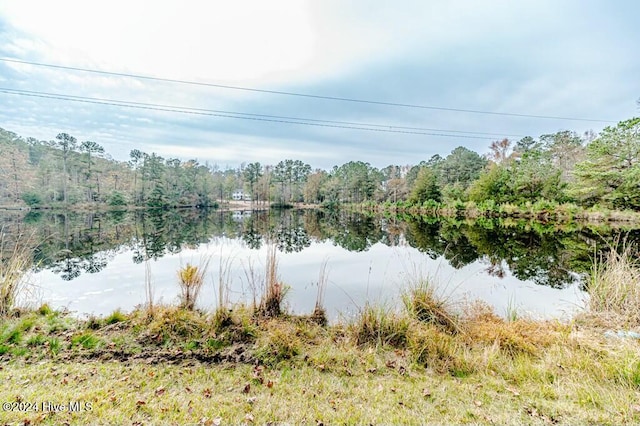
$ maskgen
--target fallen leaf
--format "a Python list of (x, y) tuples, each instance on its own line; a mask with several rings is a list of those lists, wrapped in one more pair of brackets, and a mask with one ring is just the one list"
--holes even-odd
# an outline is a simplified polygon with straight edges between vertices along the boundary
[(317, 367), (320, 371), (324, 371), (325, 370), (325, 366), (324, 364), (319, 364)]
[(250, 392), (251, 387), (250, 383), (247, 383), (244, 387), (242, 391), (244, 394), (245, 392), (245, 394)]
[(222, 423), (222, 418), (220, 417), (216, 417), (218, 418), (213, 419), (213, 426), (220, 426)]
[(369, 373), (373, 373), (377, 372), (377, 369), (375, 368), (371, 368), (367, 369), (368, 374)]
[(207, 388), (203, 390), (203, 396), (206, 398), (211, 398), (212, 396), (212, 392), (210, 388)]
[(245, 420), (250, 423), (253, 423), (254, 421), (254, 416), (252, 414), (248, 413), (245, 416)]
[(395, 368), (396, 366), (396, 361), (394, 360), (387, 360), (386, 365), (389, 368)]
[(394, 393), (398, 390), (395, 388), (390, 388), (390, 390), (393, 394)]
[(142, 400), (138, 400), (136, 403), (137, 406), (141, 406), (146, 405), (146, 402)]
[(405, 375), (406, 371), (406, 368), (404, 366), (400, 366), (398, 370), (399, 374), (401, 375)]
[(165, 393), (165, 388), (163, 387), (157, 387), (159, 388), (155, 389), (155, 392), (154, 392), (156, 396), (160, 396)]
[(253, 396), (255, 397), (248, 397), (247, 399), (247, 403), (251, 404), (255, 403), (255, 402), (257, 399), (257, 397)]
[(519, 390), (518, 392), (517, 390), (510, 388), (505, 388), (509, 391), (515, 396), (520, 396)]
[(192, 392), (191, 388), (187, 387), (185, 387), (185, 391), (188, 393), (192, 393)]
[(206, 418), (208, 417), (202, 417), (204, 418), (200, 419), (200, 424), (203, 426), (212, 426), (214, 425), (213, 420)]
[(272, 388), (274, 384), (273, 381), (269, 380), (268, 380), (266, 385), (268, 388)]
[(634, 405), (631, 407), (634, 411), (639, 412), (640, 412), (640, 405)]
[(478, 400), (474, 400), (474, 404), (478, 407), (480, 407), (484, 404), (482, 402)]
[(426, 388), (422, 391), (423, 397), (428, 398), (432, 396), (432, 394), (430, 390)]

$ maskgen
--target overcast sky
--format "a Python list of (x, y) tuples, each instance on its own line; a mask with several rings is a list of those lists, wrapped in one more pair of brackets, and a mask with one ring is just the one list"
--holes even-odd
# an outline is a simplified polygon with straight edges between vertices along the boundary
[[(460, 144), (483, 154), (492, 141), (506, 137), (514, 140), (563, 130), (598, 131), (605, 126), (640, 114), (636, 101), (640, 96), (640, 3), (634, 0), (428, 1), (317, 0), (313, 1), (140, 1), (0, 0), (0, 88), (7, 89), (207, 110), (204, 115), (142, 109), (0, 93), (0, 126), (23, 136), (49, 140), (62, 131), (101, 144), (115, 159), (126, 160), (132, 148), (168, 157), (191, 158), (232, 167), (253, 160), (272, 165), (285, 158), (300, 159), (315, 167), (326, 168), (359, 159), (380, 168), (390, 164), (413, 164), (437, 154), (445, 156)], [(441, 108), (421, 108), (333, 100), (91, 73), (10, 62), (6, 59), (246, 88)], [(215, 116), (212, 110), (311, 119), (322, 126), (282, 123), (297, 120), (261, 121)], [(397, 133), (344, 128), (370, 126), (380, 130), (400, 130), (425, 134)], [(501, 113), (558, 117), (554, 119), (516, 116)], [(452, 111), (447, 109), (500, 113), (493, 114)]]

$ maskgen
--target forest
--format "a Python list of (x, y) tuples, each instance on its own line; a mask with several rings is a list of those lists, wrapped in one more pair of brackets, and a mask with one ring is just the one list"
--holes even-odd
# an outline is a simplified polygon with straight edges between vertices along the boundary
[(273, 166), (254, 162), (231, 168), (192, 159), (167, 158), (133, 149), (128, 161), (115, 161), (97, 141), (82, 141), (66, 133), (59, 133), (50, 142), (22, 136), (0, 128), (0, 206), (42, 208), (134, 208), (165, 209), (185, 206), (198, 207), (215, 207), (233, 198), (251, 201), (252, 207), (270, 204), (287, 206), (295, 203), (316, 204), (332, 207), (345, 203), (372, 203), (394, 206), (434, 207), (459, 203), (472, 203), (479, 206), (508, 205), (512, 206), (569, 204), (577, 207), (640, 210), (640, 118), (632, 118), (606, 128), (598, 134), (588, 132), (582, 135), (569, 130), (516, 140), (503, 139), (491, 142), (484, 156), (460, 145), (448, 154), (437, 154), (416, 164), (387, 166), (379, 169), (366, 162), (354, 160), (324, 171), (300, 160), (284, 159)]

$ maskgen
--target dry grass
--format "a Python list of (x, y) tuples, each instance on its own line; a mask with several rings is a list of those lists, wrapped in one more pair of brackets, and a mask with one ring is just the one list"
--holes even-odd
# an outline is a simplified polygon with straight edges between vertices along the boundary
[(360, 309), (354, 321), (349, 326), (349, 330), (354, 341), (358, 346), (382, 346), (389, 345), (393, 347), (401, 347), (407, 342), (407, 338), (409, 327), (409, 319), (382, 307), (376, 307), (367, 303), (364, 307)]
[(328, 320), (324, 306), (324, 298), (328, 281), (328, 273), (327, 268), (328, 260), (325, 258), (321, 264), (318, 281), (318, 286), (315, 305), (314, 310), (311, 317), (317, 324), (325, 326), (328, 322)]
[(617, 324), (623, 326), (629, 326), (633, 327), (640, 326), (640, 264), (638, 256), (638, 247), (622, 243), (619, 250), (612, 246), (607, 255), (602, 258), (595, 259), (587, 290), (589, 295), (588, 308), (591, 316), (599, 316), (610, 326)]
[(187, 262), (186, 266), (180, 268), (178, 272), (178, 282), (180, 287), (181, 293), (180, 297), (181, 301), (181, 306), (190, 310), (194, 309), (199, 294), (204, 282), (204, 278), (208, 268), (210, 260), (210, 257), (202, 258), (198, 267)]
[(266, 271), (263, 291), (258, 312), (260, 315), (271, 318), (274, 318), (282, 315), (282, 303), (286, 294), (287, 288), (280, 280), (278, 273), (277, 249), (275, 245), (270, 245), (267, 252), (266, 267)]
[[(378, 307), (365, 306), (354, 323), (322, 327), (307, 318), (287, 317), (268, 318), (255, 316), (251, 308), (233, 307), (231, 324), (222, 328), (213, 315), (176, 307), (157, 306), (153, 317), (144, 310), (118, 315), (119, 320), (90, 331), (79, 321), (64, 317), (46, 308), (0, 323), (0, 348), (5, 348), (0, 371), (0, 401), (88, 401), (94, 406), (90, 412), (39, 413), (6, 412), (3, 421), (11, 423), (28, 421), (32, 424), (93, 423), (196, 424), (235, 423), (417, 424), (631, 424), (639, 422), (640, 363), (637, 358), (638, 342), (632, 339), (611, 339), (591, 330), (555, 323), (524, 320), (505, 321), (484, 305), (471, 306), (458, 317), (458, 333), (450, 333), (441, 326)], [(106, 353), (131, 355), (126, 362), (94, 361)], [(213, 361), (195, 361), (214, 358), (216, 352), (233, 355)], [(236, 358), (238, 347), (247, 356)]]
[(412, 284), (403, 294), (402, 297), (406, 310), (410, 317), (424, 323), (433, 325), (448, 333), (454, 334), (460, 332), (459, 317), (452, 312), (452, 308), (445, 298), (439, 297), (436, 293), (433, 285), (427, 279), (419, 279), (416, 284)]
[(32, 256), (33, 236), (28, 236), (24, 234), (17, 235), (17, 238), (9, 240), (5, 234), (3, 229), (0, 229), (0, 317), (8, 315), (15, 306), (18, 296), (28, 290), (28, 272), (32, 265)]

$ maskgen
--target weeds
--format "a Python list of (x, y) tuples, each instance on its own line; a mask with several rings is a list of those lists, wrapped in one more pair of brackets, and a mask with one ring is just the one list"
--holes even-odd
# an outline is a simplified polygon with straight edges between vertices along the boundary
[(192, 265), (188, 262), (186, 266), (180, 268), (178, 272), (178, 280), (181, 292), (180, 298), (181, 300), (181, 306), (189, 310), (193, 310), (204, 281), (204, 277), (209, 266), (210, 258), (206, 258), (201, 261), (199, 266)]
[(85, 349), (94, 349), (100, 343), (100, 339), (99, 339), (93, 334), (89, 332), (87, 332), (77, 335), (71, 337), (71, 348), (81, 346)]
[(3, 229), (0, 229), (0, 316), (7, 316), (15, 306), (16, 301), (20, 293), (24, 292), (27, 288), (27, 275), (32, 263), (31, 248), (33, 241), (33, 236), (18, 235), (11, 248)]
[(275, 244), (268, 247), (266, 265), (265, 287), (260, 304), (259, 313), (265, 317), (272, 318), (279, 317), (282, 313), (282, 303), (286, 294), (287, 289), (284, 284), (279, 281), (278, 272), (278, 264)]
[(587, 290), (589, 295), (588, 305), (590, 313), (606, 316), (615, 321), (634, 326), (640, 325), (640, 265), (636, 255), (638, 248), (634, 246), (623, 243), (619, 252), (615, 247), (611, 247), (606, 256), (595, 259)]
[(457, 317), (450, 312), (450, 308), (445, 300), (436, 295), (434, 287), (425, 279), (420, 279), (418, 283), (409, 288), (403, 295), (402, 299), (409, 316), (421, 322), (428, 324), (432, 324), (446, 332), (454, 334), (460, 331)]
[(113, 312), (103, 320), (106, 325), (110, 325), (125, 321), (127, 320), (127, 318), (125, 314), (121, 311), (118, 309)]
[(148, 257), (145, 253), (145, 259), (144, 263), (145, 267), (145, 277), (144, 282), (145, 286), (146, 306), (149, 315), (153, 315), (154, 311), (154, 292), (152, 280), (152, 276)]
[(407, 341), (407, 336), (409, 328), (409, 322), (407, 318), (400, 316), (380, 307), (374, 307), (367, 303), (360, 311), (356, 319), (350, 326), (351, 332), (357, 345), (361, 346), (366, 345), (372, 345), (376, 346), (385, 345), (390, 345), (394, 347), (402, 347)]
[(327, 266), (328, 260), (326, 259), (321, 263), (318, 282), (318, 287), (315, 306), (312, 314), (311, 319), (319, 325), (326, 326), (328, 321), (325, 308), (324, 307), (324, 297), (326, 292), (326, 288), (328, 280)]

